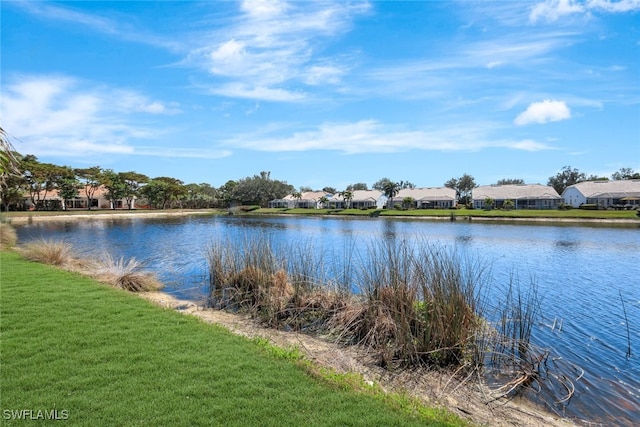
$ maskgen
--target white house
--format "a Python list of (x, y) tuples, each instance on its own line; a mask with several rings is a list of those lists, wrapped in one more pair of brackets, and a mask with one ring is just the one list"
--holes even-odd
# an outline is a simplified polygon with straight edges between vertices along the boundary
[(494, 207), (501, 208), (506, 200), (512, 200), (514, 209), (555, 209), (562, 202), (562, 198), (553, 187), (537, 184), (513, 184), (511, 185), (496, 185), (480, 186), (473, 189), (472, 194), (473, 207), (477, 209), (481, 209), (485, 207), (485, 200), (489, 198), (494, 201)]
[(457, 205), (456, 190), (446, 187), (429, 187), (427, 188), (409, 188), (400, 190), (397, 194), (391, 201), (391, 206), (403, 205), (405, 200), (412, 199), (412, 204), (411, 208), (422, 209), (443, 209), (455, 207)]
[(579, 207), (583, 204), (595, 204), (600, 208), (604, 209), (610, 207), (620, 207), (624, 206), (633, 207), (640, 205), (640, 180), (633, 180), (597, 181), (587, 181), (568, 186), (564, 191), (562, 195), (565, 203), (574, 207)]

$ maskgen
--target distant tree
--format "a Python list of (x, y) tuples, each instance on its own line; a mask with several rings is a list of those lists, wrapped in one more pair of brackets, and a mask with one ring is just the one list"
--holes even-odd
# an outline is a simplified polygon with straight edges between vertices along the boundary
[(452, 178), (445, 182), (443, 186), (456, 190), (456, 196), (461, 204), (467, 205), (470, 203), (471, 199), (470, 195), (472, 190), (477, 186), (473, 177), (465, 173), (462, 177), (458, 178)]
[(388, 181), (384, 184), (382, 191), (387, 198), (387, 209), (391, 209), (393, 207), (393, 203), (392, 199), (397, 195), (400, 190), (400, 184), (396, 182)]
[(102, 172), (100, 184), (106, 189), (105, 198), (111, 202), (111, 209), (116, 209), (117, 205), (117, 201), (124, 199), (127, 195), (129, 188), (122, 175), (117, 173), (110, 169), (107, 169)]
[(508, 210), (510, 210), (514, 208), (515, 206), (514, 200), (508, 199), (503, 202), (503, 209)]
[(347, 190), (344, 191), (339, 193), (343, 198), (345, 202), (345, 208), (348, 209), (350, 208), (350, 205), (353, 198), (353, 192), (347, 189)]
[(307, 192), (311, 192), (314, 190), (311, 187), (307, 186), (300, 186), (299, 191), (302, 193)]
[(29, 193), (31, 202), (36, 210), (46, 209), (50, 209), (54, 208), (53, 204), (49, 203), (47, 196), (50, 192), (54, 191), (57, 187), (58, 181), (63, 172), (61, 167), (56, 165), (39, 162), (35, 156), (28, 155), (23, 158), (21, 163), (22, 169), (22, 173), (26, 188)]
[(233, 197), (234, 191), (238, 184), (235, 180), (229, 180), (223, 185), (218, 189), (219, 197), (224, 203), (224, 207), (229, 207), (233, 201)]
[(325, 196), (321, 196), (319, 199), (320, 205), (322, 208), (326, 207), (329, 199)]
[(295, 191), (292, 193), (292, 197), (296, 199), (296, 207), (299, 207), (299, 204), (302, 197), (302, 193), (299, 191)]
[(337, 192), (336, 188), (332, 187), (325, 187), (321, 190), (324, 192), (328, 194), (337, 194)]
[(351, 184), (347, 186), (347, 190), (353, 191), (364, 190), (368, 190), (367, 184), (365, 183), (354, 183), (356, 184)]
[(63, 201), (62, 207), (65, 211), (67, 208), (66, 201), (74, 199), (78, 196), (78, 190), (80, 189), (81, 185), (73, 169), (69, 167), (63, 167), (60, 171), (60, 175), (57, 182), (57, 186), (59, 194)]
[(412, 197), (404, 197), (402, 203), (402, 204), (405, 209), (409, 209), (412, 208), (415, 201), (416, 200)]
[(182, 181), (171, 177), (159, 177), (150, 180), (140, 191), (143, 196), (147, 198), (151, 206), (157, 209), (165, 209), (173, 207), (175, 203), (179, 204), (185, 200), (188, 192)]
[(119, 173), (120, 177), (126, 185), (127, 189), (126, 193), (124, 197), (127, 204), (129, 210), (133, 209), (133, 200), (140, 195), (140, 190), (143, 185), (149, 181), (149, 179), (146, 175), (131, 171), (129, 172), (123, 172)]
[(80, 179), (83, 184), (87, 201), (88, 210), (91, 210), (92, 205), (91, 203), (94, 195), (100, 186), (101, 181), (102, 169), (100, 166), (96, 166), (88, 168), (83, 168), (75, 169), (75, 173)]
[(484, 200), (484, 205), (483, 203), (484, 209), (489, 210), (493, 209), (493, 208), (495, 205), (495, 201), (494, 199), (490, 197), (486, 197)]
[(293, 193), (295, 187), (283, 181), (270, 179), (270, 172), (263, 172), (259, 174), (239, 180), (232, 193), (232, 198), (239, 201), (243, 204), (248, 205), (258, 205), (265, 208), (270, 200), (280, 199), (289, 194)]
[(547, 185), (551, 186), (556, 190), (558, 194), (562, 194), (566, 188), (570, 186), (587, 180), (586, 174), (574, 168), (573, 169), (569, 166), (564, 166), (560, 172), (554, 176), (548, 178)]
[(398, 189), (405, 189), (409, 188), (412, 189), (416, 187), (415, 184), (408, 181), (404, 181), (394, 182), (389, 179), (385, 177), (379, 180), (373, 184), (372, 188), (376, 190), (380, 191), (384, 193), (384, 189), (388, 187), (390, 182), (396, 185)]
[(636, 179), (640, 179), (640, 173), (636, 172), (631, 168), (621, 168), (620, 170), (612, 174), (611, 177), (612, 180), (623, 180)]
[(400, 181), (398, 184), (400, 189), (412, 189), (416, 188), (415, 184), (412, 183), (408, 181)]
[(525, 181), (521, 179), (501, 179), (496, 182), (496, 185), (521, 185), (525, 184)]
[(217, 190), (210, 185), (205, 183), (198, 184), (192, 183), (184, 186), (186, 191), (185, 198), (184, 200), (187, 208), (196, 209), (200, 209), (212, 207), (217, 198)]

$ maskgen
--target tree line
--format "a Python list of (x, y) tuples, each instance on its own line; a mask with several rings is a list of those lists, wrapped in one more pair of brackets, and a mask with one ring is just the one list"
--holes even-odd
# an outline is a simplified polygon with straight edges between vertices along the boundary
[[(182, 208), (196, 209), (203, 208), (226, 208), (234, 204), (267, 207), (269, 200), (280, 199), (290, 194), (299, 199), (305, 191), (314, 191), (309, 187), (301, 187), (297, 190), (285, 181), (273, 179), (268, 171), (237, 180), (230, 180), (218, 188), (206, 183), (185, 183), (178, 179), (170, 177), (159, 177), (151, 178), (135, 171), (119, 172), (97, 166), (86, 168), (75, 168), (40, 162), (34, 155), (21, 155), (15, 151), (9, 142), (5, 132), (0, 128), (2, 139), (0, 151), (0, 196), (3, 210), (16, 209), (25, 209), (25, 197), (29, 198), (32, 206), (38, 210), (55, 210), (68, 208), (64, 201), (77, 199), (83, 189), (87, 209), (92, 209), (96, 193), (100, 189), (104, 190), (104, 197), (111, 202), (111, 207), (115, 210), (118, 201), (123, 201), (127, 208), (146, 207), (157, 209)], [(569, 186), (586, 180), (606, 180), (610, 179), (586, 174), (566, 165), (559, 173), (549, 178), (547, 185), (551, 186), (560, 194)], [(443, 186), (455, 189), (460, 204), (468, 205), (471, 201), (471, 191), (477, 186), (473, 177), (467, 173), (458, 178), (450, 178)], [(380, 191), (389, 199), (393, 199), (402, 189), (417, 187), (409, 181), (394, 181), (385, 177), (374, 183), (371, 188)], [(348, 207), (355, 191), (369, 189), (366, 183), (353, 183), (341, 191), (331, 187), (325, 187), (321, 190), (328, 194), (337, 194), (342, 196)], [(629, 168), (622, 168), (611, 176), (611, 180), (640, 179), (640, 174)], [(502, 179), (497, 181), (496, 185), (515, 184), (525, 184), (523, 179)], [(56, 191), (62, 201), (52, 200), (49, 196)]]

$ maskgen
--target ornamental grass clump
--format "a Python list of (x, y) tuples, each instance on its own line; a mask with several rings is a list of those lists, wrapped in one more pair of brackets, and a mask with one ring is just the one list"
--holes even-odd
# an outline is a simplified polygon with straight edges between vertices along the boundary
[(0, 220), (0, 249), (6, 249), (11, 248), (15, 246), (17, 242), (17, 234), (14, 228), (10, 224)]
[(20, 250), (26, 259), (33, 261), (56, 266), (71, 266), (76, 258), (72, 245), (70, 243), (59, 240), (36, 239), (23, 245)]
[(97, 280), (115, 287), (134, 292), (156, 291), (162, 288), (162, 284), (153, 273), (142, 270), (142, 263), (134, 258), (126, 260), (122, 257), (117, 259), (106, 252), (96, 263), (95, 267), (92, 274)]

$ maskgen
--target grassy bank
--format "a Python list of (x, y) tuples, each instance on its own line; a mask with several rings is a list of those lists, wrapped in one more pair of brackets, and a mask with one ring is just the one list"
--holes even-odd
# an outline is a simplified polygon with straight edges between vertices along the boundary
[[(45, 416), (53, 411), (72, 425), (392, 425), (462, 425), (460, 421), (439, 411), (403, 407), (378, 393), (358, 393), (336, 382), (311, 378), (308, 365), (265, 349), (264, 345), (235, 336), (223, 329), (175, 312), (161, 309), (123, 291), (102, 285), (90, 279), (52, 267), (26, 261), (13, 252), (0, 252), (1, 331), (0, 414), (3, 423), (11, 424), (11, 411), (21, 411), (29, 417)], [(24, 425), (24, 419), (14, 423)]]
[(636, 219), (640, 221), (635, 211), (613, 210), (583, 210), (579, 209), (561, 210), (556, 209), (542, 210), (492, 210), (470, 209), (413, 209), (409, 210), (385, 209), (372, 210), (354, 209), (333, 210), (327, 209), (284, 209), (262, 208), (249, 212), (253, 214), (284, 214), (307, 215), (336, 215), (359, 216), (405, 217), (444, 218), (475, 218), (520, 219), (562, 219), (603, 220)]

